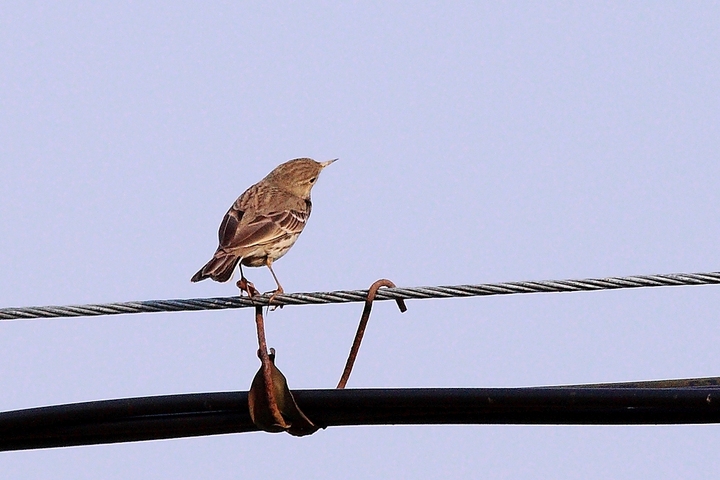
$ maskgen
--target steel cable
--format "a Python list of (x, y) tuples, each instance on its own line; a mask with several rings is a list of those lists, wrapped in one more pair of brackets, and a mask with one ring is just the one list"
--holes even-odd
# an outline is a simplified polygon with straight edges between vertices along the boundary
[[(385, 288), (378, 291), (375, 301), (444, 298), (453, 298), (532, 293), (553, 293), (670, 286), (687, 286), (720, 284), (720, 272), (647, 275), (574, 280), (538, 281), (527, 281), (469, 285), (413, 287), (409, 288)], [(207, 298), (156, 300), (84, 305), (0, 308), (0, 320), (94, 316), (123, 314), (231, 309), (268, 305), (270, 294), (251, 298), (239, 296)], [(368, 290), (352, 290), (348, 291), (317, 292), (276, 295), (272, 305), (295, 305), (364, 302), (367, 296)]]

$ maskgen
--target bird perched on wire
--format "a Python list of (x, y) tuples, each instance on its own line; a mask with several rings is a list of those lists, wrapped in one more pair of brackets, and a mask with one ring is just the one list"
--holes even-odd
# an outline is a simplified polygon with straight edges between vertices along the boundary
[(219, 228), (219, 245), (212, 259), (193, 276), (191, 281), (196, 282), (209, 278), (219, 282), (227, 282), (231, 277), (236, 265), (240, 264), (240, 279), (236, 285), (250, 296), (260, 293), (243, 275), (242, 266), (256, 267), (267, 266), (277, 285), (271, 299), (284, 291), (272, 268), (273, 262), (283, 256), (293, 245), (304, 228), (311, 213), (311, 191), (323, 169), (335, 161), (318, 162), (309, 158), (299, 158), (281, 164), (260, 181), (246, 190), (234, 203), (225, 216)]

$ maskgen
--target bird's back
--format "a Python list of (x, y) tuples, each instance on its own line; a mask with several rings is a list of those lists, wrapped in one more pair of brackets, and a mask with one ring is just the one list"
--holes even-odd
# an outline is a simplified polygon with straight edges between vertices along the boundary
[(234, 255), (243, 259), (242, 264), (250, 266), (262, 266), (268, 257), (272, 262), (284, 255), (295, 242), (307, 223), (311, 210), (311, 202), (284, 191), (271, 184), (260, 182), (250, 188), (239, 197), (227, 213), (220, 227), (218, 252)]

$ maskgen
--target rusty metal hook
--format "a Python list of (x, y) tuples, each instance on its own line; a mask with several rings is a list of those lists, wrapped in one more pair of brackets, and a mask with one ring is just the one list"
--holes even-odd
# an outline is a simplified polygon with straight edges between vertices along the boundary
[(268, 426), (270, 429), (264, 428), (267, 431), (281, 431), (286, 430), (290, 427), (284, 420), (278, 407), (273, 379), (273, 365), (267, 347), (264, 325), (264, 320), (262, 310), (262, 306), (255, 306), (255, 313), (258, 341), (259, 346), (258, 355), (261, 361), (261, 367), (264, 386), (264, 393), (270, 416), (272, 420)]
[[(355, 361), (357, 357), (362, 339), (369, 320), (373, 302), (380, 287), (396, 288), (395, 284), (391, 281), (386, 279), (381, 279), (373, 283), (369, 289), (365, 304), (356, 334), (341, 378), (336, 388), (341, 389), (345, 388), (353, 367)], [(398, 299), (396, 302), (402, 314), (408, 309), (402, 299)]]
[(297, 404), (292, 393), (289, 388), (285, 377), (275, 364), (275, 350), (271, 348), (268, 354), (264, 328), (264, 320), (261, 306), (256, 306), (256, 321), (259, 347), (258, 354), (262, 365), (253, 379), (248, 396), (248, 404), (250, 416), (254, 424), (263, 431), (274, 433), (285, 431), (294, 436), (305, 436), (316, 432), (320, 427), (316, 425), (305, 415)]

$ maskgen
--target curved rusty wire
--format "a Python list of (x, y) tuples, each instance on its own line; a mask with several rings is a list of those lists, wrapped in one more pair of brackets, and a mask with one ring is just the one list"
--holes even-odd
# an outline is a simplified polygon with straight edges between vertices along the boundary
[[(341, 389), (345, 388), (353, 367), (355, 361), (357, 357), (362, 339), (369, 320), (373, 302), (380, 287), (396, 288), (395, 284), (391, 281), (387, 279), (381, 279), (373, 283), (369, 289), (360, 321), (342, 376), (336, 388)], [(397, 299), (396, 302), (401, 312), (405, 312), (408, 309), (402, 299)]]

